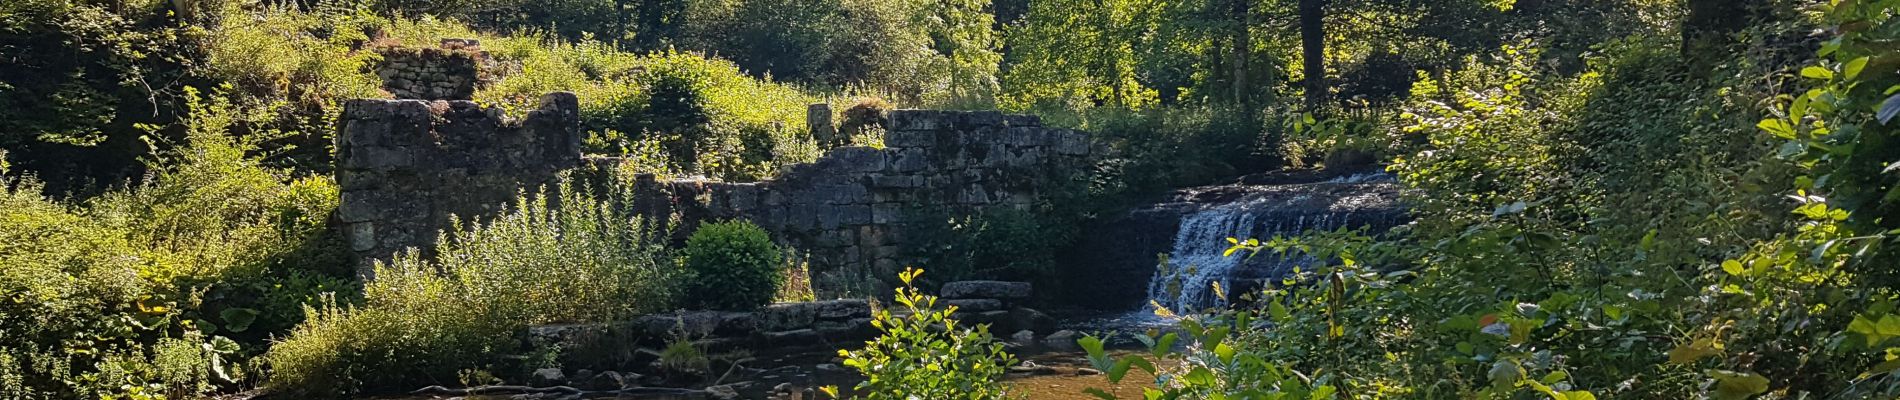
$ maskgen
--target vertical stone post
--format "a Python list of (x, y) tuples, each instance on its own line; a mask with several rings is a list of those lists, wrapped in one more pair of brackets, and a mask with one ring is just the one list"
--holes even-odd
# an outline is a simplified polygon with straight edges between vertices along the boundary
[(847, 138), (839, 138), (840, 134), (832, 123), (832, 112), (828, 103), (815, 103), (808, 106), (807, 123), (811, 135), (816, 142), (830, 146), (837, 146)]

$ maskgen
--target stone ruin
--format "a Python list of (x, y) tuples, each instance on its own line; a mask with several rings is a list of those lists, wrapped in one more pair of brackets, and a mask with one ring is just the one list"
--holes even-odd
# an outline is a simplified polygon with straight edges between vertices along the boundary
[(510, 71), (510, 66), (492, 58), (481, 49), (479, 41), (472, 39), (443, 39), (438, 48), (384, 47), (375, 50), (383, 59), (374, 67), (376, 75), (382, 79), (383, 89), (398, 99), (445, 100), (470, 100), (477, 89), (488, 86)]
[[(918, 261), (907, 251), (921, 220), (934, 212), (969, 213), (992, 207), (1026, 207), (1038, 201), (1052, 188), (1077, 182), (1091, 149), (1086, 133), (1042, 126), (1036, 117), (986, 112), (895, 110), (886, 118), (885, 148), (839, 147), (812, 163), (787, 166), (775, 179), (750, 183), (717, 182), (694, 179), (663, 180), (647, 174), (634, 179), (631, 206), (639, 214), (678, 220), (673, 232), (681, 239), (703, 221), (747, 219), (766, 229), (778, 241), (806, 255), (814, 276), (848, 270), (858, 279), (892, 279), (904, 264)], [(346, 103), (338, 146), (338, 179), (343, 199), (339, 214), (346, 236), (363, 265), (410, 247), (426, 249), (436, 240), (436, 231), (451, 228), (451, 215), (479, 219), (498, 214), (522, 191), (533, 191), (581, 164), (577, 101), (571, 93), (546, 95), (539, 109), (516, 121), (468, 101), (356, 100)], [(616, 159), (592, 159), (593, 164), (612, 164)]]
[(753, 183), (734, 183), (697, 180), (661, 180), (645, 175), (635, 181), (636, 205), (646, 215), (678, 215), (682, 220), (675, 233), (685, 235), (702, 220), (749, 219), (808, 257), (815, 278), (829, 272), (855, 273), (854, 279), (893, 279), (905, 264), (919, 261), (909, 252), (922, 219), (941, 213), (968, 213), (991, 207), (1029, 207), (1050, 191), (1080, 177), (1073, 173), (1083, 168), (1091, 146), (1084, 132), (1043, 127), (1037, 117), (986, 112), (895, 110), (888, 117), (884, 148), (836, 147), (814, 163), (789, 166), (774, 179)]
[(540, 107), (519, 119), (506, 118), (498, 109), (480, 107), (471, 101), (353, 100), (345, 103), (337, 146), (337, 181), (342, 193), (337, 216), (349, 245), (360, 261), (359, 274), (370, 277), (370, 260), (383, 259), (407, 248), (428, 248), (440, 230), (451, 228), (453, 217), (491, 217), (513, 203), (519, 192), (554, 182), (559, 174), (580, 164), (578, 100), (572, 93), (553, 93), (542, 97)]

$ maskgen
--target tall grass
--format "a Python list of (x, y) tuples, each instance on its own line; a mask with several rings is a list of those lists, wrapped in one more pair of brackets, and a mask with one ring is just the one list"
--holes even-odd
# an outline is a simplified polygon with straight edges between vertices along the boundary
[(427, 256), (411, 251), (377, 267), (377, 279), (365, 285), (365, 301), (361, 306), (331, 305), (309, 308), (307, 322), (273, 347), (267, 358), (273, 370), (270, 387), (288, 394), (319, 397), (410, 389), (415, 385), (454, 382), (462, 370), (482, 370), (505, 376), (531, 366), (510, 363), (508, 356), (527, 352), (516, 335), (530, 324), (603, 321), (666, 309), (674, 299), (676, 271), (664, 244), (665, 231), (617, 206), (621, 193), (608, 189), (603, 197), (565, 184), (549, 194), (523, 196), (513, 211), (494, 220), (457, 229)]

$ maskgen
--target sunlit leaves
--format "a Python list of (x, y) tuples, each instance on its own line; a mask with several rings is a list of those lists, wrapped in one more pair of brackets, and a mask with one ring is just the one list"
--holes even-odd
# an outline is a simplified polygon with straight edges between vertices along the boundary
[(1757, 125), (1757, 127), (1774, 135), (1779, 138), (1788, 139), (1794, 139), (1796, 135), (1793, 125), (1786, 120), (1778, 118), (1771, 118), (1760, 121)]
[(1712, 387), (1708, 390), (1710, 398), (1718, 400), (1744, 400), (1768, 391), (1770, 382), (1766, 377), (1750, 372), (1738, 372), (1722, 370), (1711, 370), (1706, 373), (1713, 378)]
[(1714, 338), (1701, 338), (1678, 346), (1669, 351), (1669, 363), (1682, 364), (1692, 363), (1703, 358), (1722, 355), (1722, 345)]
[(1864, 338), (1867, 347), (1873, 347), (1895, 337), (1900, 337), (1900, 316), (1888, 314), (1877, 318), (1870, 318), (1866, 315), (1859, 315), (1847, 326), (1847, 331), (1858, 335)]

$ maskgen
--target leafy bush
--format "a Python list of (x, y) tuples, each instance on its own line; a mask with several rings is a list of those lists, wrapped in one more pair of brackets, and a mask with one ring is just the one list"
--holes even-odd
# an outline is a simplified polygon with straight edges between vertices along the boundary
[(222, 95), (204, 96), (187, 89), (186, 142), (152, 161), (153, 175), (145, 182), (75, 204), (42, 197), (42, 185), (30, 178), (0, 178), (0, 280), (0, 293), (10, 293), (0, 310), (0, 392), (0, 398), (107, 398), (124, 395), (192, 396), (247, 381), (247, 359), (266, 338), (302, 318), (295, 310), (326, 291), (351, 291), (344, 253), (324, 223), (336, 205), (336, 186), (325, 178), (295, 179), (246, 155), (255, 145), (232, 134), (255, 123), (260, 111), (235, 104)]
[[(1240, 312), (1273, 327), (1235, 332), (1263, 358), (1304, 371), (1325, 371), (1315, 378), (1360, 397), (1596, 398), (1605, 397), (1746, 399), (1811, 397), (1888, 398), (1896, 393), (1894, 336), (1881, 331), (1893, 321), (1892, 221), (1883, 217), (1894, 202), (1871, 198), (1894, 178), (1872, 172), (1892, 163), (1891, 143), (1879, 137), (1892, 129), (1880, 119), (1898, 82), (1875, 44), (1893, 35), (1893, 4), (1840, 3), (1814, 8), (1824, 25), (1841, 27), (1820, 53), (1824, 59), (1804, 66), (1798, 58), (1758, 58), (1782, 50), (1771, 45), (1735, 55), (1711, 78), (1690, 74), (1673, 38), (1633, 38), (1605, 44), (1580, 74), (1549, 69), (1531, 44), (1512, 45), (1487, 61), (1469, 60), (1462, 70), (1421, 77), (1405, 107), (1403, 133), (1425, 139), (1394, 162), (1418, 220), (1386, 240), (1329, 234), (1237, 243), (1235, 251), (1305, 253), (1330, 262), (1254, 295), (1258, 307)], [(1745, 35), (1772, 36), (1813, 30), (1803, 22), (1754, 26)], [(1814, 88), (1784, 97), (1791, 82)], [(1777, 71), (1800, 71), (1801, 81)]]
[[(664, 245), (664, 232), (616, 204), (627, 192), (602, 188), (603, 198), (586, 189), (563, 186), (548, 195), (522, 197), (513, 211), (488, 222), (457, 229), (435, 247), (433, 257), (410, 251), (376, 267), (376, 278), (366, 284), (363, 305), (329, 304), (306, 309), (308, 319), (272, 348), (267, 358), (273, 373), (268, 386), (287, 394), (323, 397), (414, 388), (423, 384), (455, 382), (465, 369), (488, 369), (500, 376), (516, 376), (527, 366), (511, 364), (509, 356), (529, 352), (514, 335), (529, 324), (608, 321), (671, 307), (676, 276)], [(559, 209), (545, 204), (558, 198)]]
[(788, 81), (836, 86), (859, 85), (907, 104), (942, 105), (988, 108), (997, 89), (996, 77), (1001, 59), (992, 16), (983, 3), (974, 1), (868, 0), (754, 0), (750, 1), (691, 1), (685, 9), (681, 47), (732, 59), (743, 70)]
[(783, 266), (783, 254), (764, 230), (748, 221), (736, 220), (702, 224), (688, 239), (683, 255), (686, 268), (693, 275), (687, 284), (687, 298), (695, 304), (719, 310), (749, 310), (770, 303), (784, 283)]
[[(1152, 375), (1161, 377), (1147, 393), (1149, 399), (1275, 398), (1336, 399), (1337, 388), (1326, 384), (1323, 378), (1316, 379), (1275, 363), (1257, 346), (1247, 342), (1247, 331), (1254, 328), (1252, 317), (1246, 313), (1227, 313), (1205, 317), (1189, 317), (1178, 322), (1180, 332), (1167, 333), (1157, 337), (1141, 335), (1135, 337), (1147, 347), (1148, 354), (1131, 354), (1118, 358), (1107, 354), (1103, 339), (1091, 335), (1078, 340), (1078, 345), (1085, 351), (1092, 366), (1105, 374), (1109, 383), (1120, 383), (1132, 369), (1139, 368)], [(1102, 399), (1115, 400), (1117, 396), (1097, 388), (1083, 390)], [(1182, 350), (1175, 347), (1184, 332), (1190, 341)]]
[(1054, 123), (1065, 124), (1061, 119), (1072, 118), (1079, 129), (1093, 130), (1095, 139), (1106, 146), (1108, 152), (1098, 159), (1095, 192), (1106, 195), (1146, 195), (1177, 187), (1208, 184), (1244, 173), (1265, 170), (1280, 163), (1276, 140), (1269, 137), (1271, 133), (1259, 119), (1233, 117), (1242, 111), (1210, 106), (1163, 108), (1134, 111), (1104, 108), (1064, 117), (1057, 113)]
[[(938, 309), (936, 297), (923, 294), (910, 284), (924, 271), (917, 269), (908, 269), (898, 275), (904, 286), (897, 289), (894, 301), (909, 313), (900, 316), (887, 309), (876, 310), (872, 324), (884, 333), (857, 351), (839, 350), (839, 356), (845, 358), (844, 364), (864, 375), (867, 379), (853, 388), (858, 397), (869, 400), (928, 399), (967, 399), (978, 400), (1011, 398), (1008, 388), (1000, 381), (1013, 359), (988, 331), (988, 326), (964, 327), (950, 317), (956, 310), (955, 305)], [(839, 396), (837, 387), (825, 387), (825, 391), (833, 397)]]
[[(883, 147), (882, 137), (884, 130), (884, 122), (892, 108), (891, 104), (880, 98), (871, 97), (859, 100), (842, 112), (842, 121), (837, 126), (839, 137), (848, 139), (850, 144), (862, 146)], [(877, 139), (875, 141), (863, 140), (873, 138)]]

